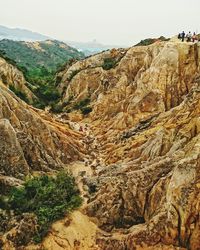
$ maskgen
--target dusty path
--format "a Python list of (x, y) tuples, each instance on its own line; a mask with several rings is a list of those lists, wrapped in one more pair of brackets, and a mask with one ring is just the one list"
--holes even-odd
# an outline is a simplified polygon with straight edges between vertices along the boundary
[(72, 121), (70, 125), (71, 125), (73, 129), (83, 134), (83, 143), (85, 147), (87, 154), (84, 159), (83, 161), (78, 161), (74, 162), (67, 166), (67, 167), (72, 174), (75, 178), (82, 197), (84, 201), (83, 204), (82, 208), (86, 206), (88, 199), (88, 192), (87, 188), (84, 184), (84, 179), (96, 175), (96, 172), (99, 166), (102, 165), (102, 157), (99, 150), (100, 146), (94, 136), (92, 130), (89, 125), (90, 124), (82, 123), (72, 123)]

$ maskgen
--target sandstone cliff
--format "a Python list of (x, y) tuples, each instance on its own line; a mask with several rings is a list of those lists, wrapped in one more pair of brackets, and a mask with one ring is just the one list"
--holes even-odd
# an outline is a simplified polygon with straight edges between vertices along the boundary
[(42, 111), (32, 108), (18, 98), (1, 83), (0, 86), (0, 131), (1, 142), (0, 149), (0, 171), (2, 175), (15, 177), (21, 179), (25, 176), (33, 171), (47, 171), (62, 168), (64, 164), (68, 163), (73, 160), (81, 159), (81, 142), (78, 140), (82, 137), (77, 133), (71, 130), (69, 125), (66, 123), (59, 122), (54, 118)]
[(22, 73), (15, 67), (2, 58), (0, 58), (0, 80), (8, 87), (12, 88), (21, 93), (25, 96), (30, 103), (32, 103), (37, 100), (37, 98), (31, 91), (27, 86), (27, 83)]
[[(91, 102), (92, 112), (83, 119), (91, 124), (94, 137), (93, 160), (94, 178), (85, 178), (85, 183), (91, 188), (92, 195), (85, 210), (88, 215), (94, 217), (98, 226), (111, 234), (96, 237), (100, 249), (159, 249), (165, 246), (169, 249), (180, 247), (192, 249), (200, 249), (199, 212), (199, 178), (200, 171), (198, 146), (199, 142), (199, 91), (200, 77), (199, 73), (200, 51), (199, 44), (185, 43), (170, 41), (168, 42), (160, 42), (144, 47), (133, 47), (126, 51), (115, 51), (106, 52), (77, 63), (64, 72), (60, 87), (63, 92), (63, 106), (69, 107), (89, 96)], [(116, 64), (109, 70), (103, 70), (104, 58), (115, 58)], [(78, 72), (73, 78), (69, 78), (70, 72), (74, 71)], [(68, 116), (74, 118), (76, 114)]]
[[(195, 78), (198, 73), (198, 59), (199, 47), (196, 43), (191, 45), (172, 42), (159, 42), (150, 46), (130, 48), (127, 52), (123, 50), (115, 50), (103, 53), (85, 60), (78, 62), (64, 72), (59, 88), (64, 92), (63, 97), (63, 106), (70, 106), (89, 96), (93, 110), (91, 114), (92, 120), (97, 120), (101, 121), (101, 126), (106, 120), (106, 127), (109, 126), (123, 130), (136, 124), (139, 120), (148, 118), (148, 117), (170, 109), (181, 103), (184, 97), (189, 91)], [(103, 70), (105, 58), (113, 58), (116, 63), (110, 70)], [(73, 71), (77, 74), (71, 79), (70, 75)], [(111, 120), (110, 124), (107, 120)]]

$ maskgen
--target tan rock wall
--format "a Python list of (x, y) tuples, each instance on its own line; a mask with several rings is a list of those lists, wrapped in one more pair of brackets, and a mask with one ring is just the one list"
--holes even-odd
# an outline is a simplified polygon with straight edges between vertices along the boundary
[(37, 98), (26, 85), (26, 81), (23, 75), (17, 68), (12, 65), (8, 63), (2, 58), (0, 58), (0, 80), (8, 87), (12, 86), (13, 87), (17, 90), (22, 92), (26, 96), (30, 103), (33, 103)]

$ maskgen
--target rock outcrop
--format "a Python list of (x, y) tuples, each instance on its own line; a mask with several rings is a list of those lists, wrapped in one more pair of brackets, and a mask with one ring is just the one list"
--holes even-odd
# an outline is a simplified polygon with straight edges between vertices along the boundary
[(26, 98), (29, 103), (32, 103), (37, 100), (37, 98), (27, 86), (28, 84), (25, 79), (22, 73), (15, 67), (2, 58), (0, 58), (0, 79), (7, 87), (15, 90), (23, 94)]
[[(90, 98), (93, 111), (90, 116), (93, 121), (99, 121), (102, 127), (106, 123), (106, 127), (123, 130), (131, 127), (138, 123), (141, 119), (146, 119), (153, 115), (166, 111), (178, 105), (183, 101), (184, 97), (190, 90), (195, 79), (198, 75), (198, 56), (200, 49), (199, 45), (195, 44), (191, 44), (170, 42), (162, 42), (147, 46), (130, 48), (127, 52), (123, 50), (117, 50), (106, 52), (76, 63), (69, 68), (64, 73), (59, 87), (61, 92), (64, 91), (63, 98), (63, 106), (70, 107), (74, 104), (87, 97)], [(103, 70), (105, 58), (110, 58), (117, 62), (110, 70)], [(70, 78), (71, 72), (77, 72), (74, 77)]]
[(1, 142), (0, 147), (0, 171), (2, 175), (15, 177), (21, 179), (25, 176), (33, 171), (47, 171), (61, 169), (65, 163), (66, 164), (76, 159), (77, 160), (82, 158), (83, 149), (80, 141), (81, 135), (71, 130), (69, 124), (60, 122), (43, 111), (32, 108), (18, 98), (8, 89), (1, 83), (0, 86), (0, 138)]
[(199, 124), (200, 104), (199, 100), (200, 96), (200, 87), (190, 92), (183, 103), (171, 110), (157, 117), (147, 129), (137, 133), (128, 139), (124, 147), (119, 143), (110, 150), (110, 156), (117, 155), (121, 161), (106, 167), (100, 171), (94, 181), (97, 191), (91, 199), (86, 210), (89, 216), (98, 217), (98, 225), (103, 229), (110, 232), (118, 228), (123, 229), (126, 233), (123, 240), (117, 240), (114, 232), (112, 237), (107, 238), (103, 237), (99, 240), (102, 249), (146, 249), (145, 247), (153, 246), (157, 244), (170, 245), (193, 249), (199, 249), (200, 246), (199, 241), (200, 233), (199, 229), (200, 189), (200, 168), (199, 161), (200, 157), (199, 144), (199, 133), (200, 129)]

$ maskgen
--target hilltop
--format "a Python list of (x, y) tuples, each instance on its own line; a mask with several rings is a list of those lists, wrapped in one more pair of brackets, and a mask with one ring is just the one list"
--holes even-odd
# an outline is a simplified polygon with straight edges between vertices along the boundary
[(30, 74), (34, 74), (35, 72), (40, 71), (44, 68), (48, 71), (55, 71), (67, 61), (71, 59), (80, 59), (84, 57), (84, 54), (62, 42), (54, 40), (38, 41), (32, 42), (20, 41), (16, 41), (4, 39), (0, 41), (0, 51), (7, 57), (16, 62), (17, 67), (25, 68)]

